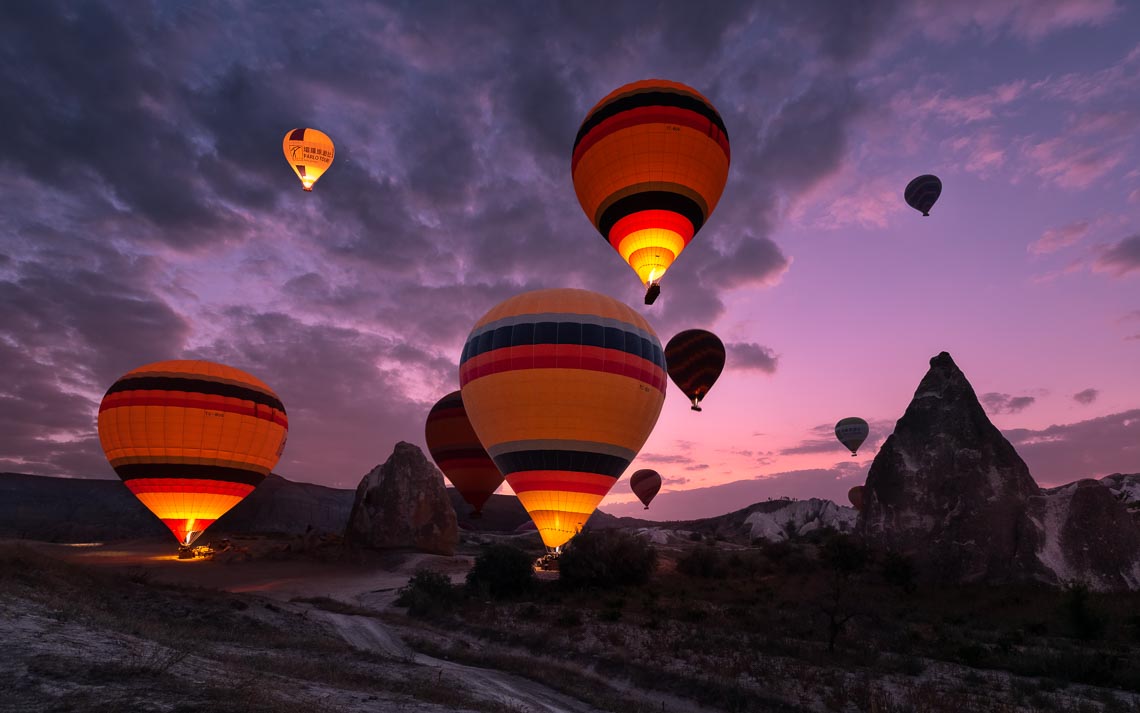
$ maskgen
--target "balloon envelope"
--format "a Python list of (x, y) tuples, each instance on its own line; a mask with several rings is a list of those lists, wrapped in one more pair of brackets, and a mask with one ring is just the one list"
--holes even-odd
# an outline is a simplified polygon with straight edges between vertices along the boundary
[(863, 509), (864, 486), (855, 486), (850, 489), (848, 494), (849, 500), (856, 510), (861, 512)]
[(480, 442), (469, 420), (459, 390), (442, 397), (430, 410), (425, 426), (425, 437), (430, 454), (440, 469), (468, 504), (474, 508), (473, 516), (478, 516), (485, 502), (503, 482), (503, 476)]
[(908, 205), (921, 212), (924, 216), (928, 216), (930, 210), (938, 199), (942, 189), (942, 183), (938, 177), (930, 174), (916, 177), (908, 184), (904, 192), (904, 198)]
[(98, 418), (99, 438), (109, 463), (133, 494), (169, 528), (182, 545), (190, 545), (218, 518), (254, 490), (277, 463), (286, 439), (288, 423), (283, 404), (267, 385), (244, 371), (208, 361), (165, 361), (145, 365), (125, 374), (109, 388), (101, 403)]
[(865, 420), (855, 417), (850, 417), (840, 420), (835, 427), (836, 438), (855, 455), (857, 451), (869, 434), (869, 426)]
[(657, 471), (650, 469), (642, 469), (637, 471), (631, 476), (630, 483), (631, 489), (647, 509), (650, 503), (659, 491), (662, 485), (662, 480), (660, 475)]
[(321, 131), (310, 128), (299, 128), (287, 132), (283, 141), (283, 150), (286, 158), (295, 173), (301, 181), (305, 191), (311, 191), (313, 186), (330, 166), (334, 158), (335, 150), (333, 143), (329, 137)]
[(700, 402), (718, 379), (725, 365), (725, 348), (721, 340), (714, 334), (705, 330), (695, 329), (680, 332), (670, 339), (665, 349), (665, 354), (669, 376), (683, 393), (692, 401), (692, 410), (701, 411)]
[(723, 121), (711, 102), (690, 86), (665, 80), (653, 79), (630, 83), (611, 92), (588, 112), (574, 141), (571, 168), (572, 178), (579, 203), (594, 226), (647, 286), (657, 282), (708, 219), (720, 198), (727, 180), (730, 158), (729, 142)]
[(547, 547), (559, 547), (577, 533), (641, 448), (657, 421), (665, 396), (665, 363), (660, 343), (649, 324), (630, 307), (601, 294), (579, 289), (550, 289), (524, 293), (502, 302), (477, 321), (461, 354), (460, 378), (462, 399), (475, 432), (534, 521)]

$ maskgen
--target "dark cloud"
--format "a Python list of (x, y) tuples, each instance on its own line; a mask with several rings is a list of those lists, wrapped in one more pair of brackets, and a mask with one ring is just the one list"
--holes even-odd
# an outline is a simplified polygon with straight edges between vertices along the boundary
[(1091, 404), (1099, 397), (1100, 391), (1094, 388), (1088, 388), (1073, 395), (1073, 399), (1080, 404), (1085, 405)]
[(689, 465), (685, 467), (685, 471), (698, 471), (707, 470), (710, 466), (707, 464), (699, 464)]
[(769, 374), (775, 373), (778, 364), (779, 358), (772, 349), (755, 343), (731, 343), (726, 346), (729, 362), (734, 369), (757, 370), (763, 371)]
[(693, 458), (685, 455), (675, 454), (642, 454), (637, 457), (639, 461), (656, 464), (689, 464), (693, 462)]
[(1140, 270), (1140, 234), (1136, 234), (1120, 241), (1103, 250), (1096, 260), (1096, 269), (1108, 272), (1117, 277), (1121, 277), (1135, 270)]
[(1067, 483), (1083, 478), (1097, 477), (1116, 472), (1136, 472), (1140, 463), (1140, 410), (1131, 410), (1106, 416), (1064, 425), (1055, 425), (1041, 430), (1013, 429), (1002, 431), (1026, 462), (1032, 475), (1042, 486), (1051, 486)]
[(995, 414), (1011, 414), (1018, 413), (1029, 407), (1036, 401), (1036, 397), (1030, 396), (1021, 396), (1015, 397), (1008, 394), (993, 392), (981, 394), (980, 400), (987, 410)]

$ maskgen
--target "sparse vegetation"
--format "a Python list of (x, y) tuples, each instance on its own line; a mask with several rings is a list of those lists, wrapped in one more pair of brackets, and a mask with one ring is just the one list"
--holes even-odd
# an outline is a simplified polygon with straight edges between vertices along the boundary
[(585, 587), (606, 588), (645, 584), (657, 566), (657, 554), (652, 545), (644, 538), (619, 530), (598, 530), (582, 532), (567, 546), (559, 561), (561, 585), (572, 589)]
[(446, 575), (427, 569), (418, 569), (410, 579), (406, 586), (402, 588), (396, 601), (396, 605), (408, 607), (408, 613), (413, 616), (422, 617), (435, 616), (450, 609), (459, 597), (459, 593)]
[(472, 570), (468, 573), (466, 581), (468, 591), (496, 599), (507, 599), (520, 597), (532, 591), (536, 582), (532, 565), (533, 558), (524, 551), (508, 545), (496, 544), (485, 547), (476, 558)]

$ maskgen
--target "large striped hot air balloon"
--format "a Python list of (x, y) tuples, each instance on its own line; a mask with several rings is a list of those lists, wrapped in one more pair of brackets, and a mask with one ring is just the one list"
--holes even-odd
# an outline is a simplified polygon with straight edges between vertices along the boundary
[(302, 183), (304, 191), (311, 191), (313, 186), (330, 166), (334, 158), (335, 150), (333, 143), (329, 137), (321, 131), (310, 128), (297, 128), (286, 133), (283, 142), (283, 149), (286, 159)]
[(729, 139), (722, 119), (711, 102), (694, 89), (683, 84), (653, 78), (622, 86), (605, 97), (589, 111), (575, 138), (571, 167), (572, 178), (579, 202), (593, 225), (647, 285), (646, 304), (651, 304), (659, 291), (658, 281), (710, 217), (726, 185), (730, 160)]
[(267, 385), (242, 370), (206, 361), (163, 361), (142, 366), (125, 374), (109, 388), (100, 405), (97, 425), (101, 444), (112, 467), (134, 495), (168, 527), (182, 546), (190, 546), (211, 524), (255, 489), (276, 464), (285, 445), (288, 423), (283, 404)]
[(520, 294), (497, 305), (476, 323), (461, 354), (460, 378), (462, 398), (473, 429), (534, 521), (547, 547), (558, 548), (576, 534), (639, 451), (655, 425), (665, 397), (665, 362), (659, 341), (649, 324), (630, 307), (606, 296), (579, 289), (546, 289)]
[(913, 208), (921, 212), (923, 216), (929, 216), (929, 212), (939, 197), (942, 189), (942, 183), (937, 176), (928, 174), (919, 176), (910, 181), (904, 191), (904, 200)]
[(670, 339), (665, 349), (665, 354), (669, 376), (692, 403), (691, 409), (698, 412), (702, 410), (700, 402), (715, 383), (724, 368), (726, 356), (725, 348), (721, 340), (715, 334), (698, 328), (680, 332)]
[(869, 427), (866, 421), (857, 417), (849, 417), (840, 420), (835, 427), (835, 435), (840, 442), (852, 452), (852, 458), (856, 456), (858, 450), (869, 434)]
[(657, 471), (650, 469), (642, 469), (635, 472), (630, 479), (630, 488), (648, 511), (650, 503), (659, 491), (662, 485), (662, 480), (660, 475)]
[(442, 397), (430, 410), (425, 426), (425, 438), (431, 456), (440, 469), (468, 504), (475, 508), (469, 517), (476, 518), (481, 517), (481, 508), (505, 479), (482, 445), (470, 423), (459, 390)]

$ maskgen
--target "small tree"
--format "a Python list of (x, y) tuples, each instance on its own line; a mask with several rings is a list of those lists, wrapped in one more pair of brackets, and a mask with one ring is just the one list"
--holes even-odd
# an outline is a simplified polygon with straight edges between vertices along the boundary
[(446, 575), (427, 569), (418, 569), (400, 591), (395, 603), (399, 606), (406, 606), (410, 615), (418, 617), (428, 617), (437, 615), (455, 603), (458, 598), (458, 593)]
[(618, 530), (601, 530), (580, 532), (565, 548), (559, 560), (560, 580), (563, 585), (571, 588), (586, 587), (610, 588), (619, 586), (645, 584), (657, 566), (657, 551), (643, 538)]
[(819, 608), (821, 612), (827, 619), (828, 647), (829, 652), (834, 652), (835, 642), (845, 626), (858, 612), (852, 607), (849, 594), (853, 579), (864, 570), (868, 559), (867, 551), (850, 537), (846, 535), (836, 535), (825, 543), (821, 552), (823, 561), (828, 573), (827, 591)]
[(531, 592), (535, 583), (535, 579), (531, 556), (521, 550), (508, 545), (497, 544), (486, 547), (477, 557), (472, 569), (467, 576), (467, 589), (473, 591), (483, 593), (495, 599), (503, 599), (521, 596)]

